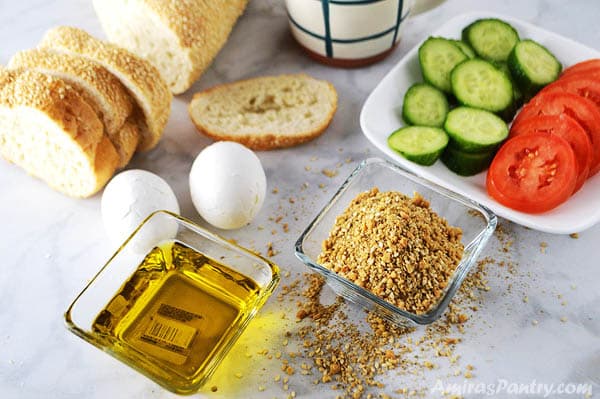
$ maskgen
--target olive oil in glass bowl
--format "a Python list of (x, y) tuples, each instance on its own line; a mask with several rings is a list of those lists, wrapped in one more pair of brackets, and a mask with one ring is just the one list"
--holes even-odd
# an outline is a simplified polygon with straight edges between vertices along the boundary
[(70, 306), (65, 315), (68, 328), (77, 335), (127, 364), (171, 391), (182, 394), (190, 394), (199, 390), (209, 378), (252, 318), (274, 290), (279, 280), (278, 268), (269, 261), (224, 240), (180, 217), (165, 211), (158, 211), (149, 216), (100, 271)]

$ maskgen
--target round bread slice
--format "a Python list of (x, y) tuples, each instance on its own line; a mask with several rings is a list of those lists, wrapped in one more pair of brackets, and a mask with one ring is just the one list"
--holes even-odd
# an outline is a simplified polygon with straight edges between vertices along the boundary
[(190, 117), (200, 132), (216, 140), (236, 141), (254, 150), (269, 150), (297, 145), (313, 139), (322, 134), (330, 123), (337, 108), (337, 92), (331, 83), (313, 78), (304, 74), (295, 74), (255, 78), (217, 86), (195, 94), (188, 108)]
[(162, 135), (170, 115), (172, 95), (160, 73), (151, 63), (120, 47), (97, 39), (80, 29), (71, 27), (59, 26), (48, 31), (38, 47), (61, 53), (74, 54), (84, 57), (101, 65), (118, 78), (121, 82), (130, 92), (141, 112), (134, 111), (134, 115), (139, 118), (137, 122), (140, 127), (141, 138), (137, 150), (146, 151), (156, 146)]
[(129, 95), (124, 87), (117, 78), (100, 65), (80, 56), (65, 54), (59, 54), (41, 49), (33, 49), (19, 52), (13, 56), (8, 65), (9, 68), (19, 68), (35, 70), (39, 72), (58, 77), (73, 87), (95, 111), (103, 122), (106, 133), (120, 155), (119, 167), (126, 166), (136, 149), (139, 139), (131, 134), (131, 128), (127, 128), (127, 134), (123, 134), (121, 130), (132, 109), (132, 103)]
[(92, 195), (103, 187), (115, 171), (119, 160), (118, 155), (112, 144), (104, 134), (102, 123), (94, 111), (76, 91), (60, 79), (33, 71), (6, 71), (0, 71), (0, 154), (9, 161), (18, 165), (32, 175), (41, 179), (56, 190), (73, 197), (87, 197)]

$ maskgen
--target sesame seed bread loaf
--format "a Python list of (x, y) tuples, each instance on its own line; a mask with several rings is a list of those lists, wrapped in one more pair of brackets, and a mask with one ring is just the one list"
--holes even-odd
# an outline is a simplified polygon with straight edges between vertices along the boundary
[(195, 82), (210, 64), (225, 43), (235, 23), (244, 10), (248, 0), (129, 0), (94, 0), (93, 4), (104, 31), (111, 42), (116, 43), (149, 60), (158, 68), (174, 94), (183, 93)]
[(102, 123), (93, 110), (73, 88), (59, 79), (33, 71), (11, 71), (5, 70), (0, 72), (0, 154), (9, 161), (21, 166), (30, 174), (41, 179), (54, 189), (74, 197), (89, 197), (102, 188), (113, 174), (119, 161), (118, 155), (112, 144), (104, 134)]
[(194, 95), (188, 109), (191, 118), (200, 132), (216, 140), (236, 141), (254, 150), (268, 150), (296, 145), (310, 140), (322, 134), (331, 121), (337, 108), (337, 94), (335, 88), (328, 82), (316, 79), (304, 74), (256, 78), (217, 86)]
[(41, 49), (34, 49), (19, 52), (13, 56), (8, 65), (9, 68), (20, 68), (33, 70), (60, 78), (75, 89), (92, 108), (103, 122), (106, 133), (118, 152), (120, 157), (119, 167), (125, 167), (134, 153), (138, 143), (137, 130), (128, 127), (125, 132), (120, 132), (132, 110), (132, 102), (126, 90), (117, 78), (100, 65), (79, 56), (67, 54), (59, 54)]
[(170, 114), (172, 96), (159, 71), (147, 61), (124, 49), (106, 42), (96, 39), (81, 29), (62, 26), (51, 29), (47, 32), (38, 47), (59, 53), (78, 55), (101, 65), (120, 80), (136, 103), (133, 112), (133, 117), (140, 129), (140, 140), (137, 149), (141, 151), (151, 150), (158, 142), (162, 135)]

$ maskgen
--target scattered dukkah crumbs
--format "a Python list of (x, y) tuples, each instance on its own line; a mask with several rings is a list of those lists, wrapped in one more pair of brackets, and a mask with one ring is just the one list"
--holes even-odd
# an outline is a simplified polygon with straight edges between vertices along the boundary
[(545, 241), (541, 242), (540, 243), (540, 249), (541, 253), (546, 253), (546, 249), (548, 246), (547, 242), (543, 242)]
[[(282, 367), (290, 366), (299, 371), (293, 377), (307, 383), (331, 389), (330, 394), (323, 393), (323, 397), (346, 399), (424, 398), (433, 397), (426, 375), (448, 370), (447, 378), (459, 378), (463, 381), (465, 371), (470, 371), (473, 376), (472, 365), (462, 366), (461, 343), (472, 336), (465, 331), (482, 324), (477, 309), (483, 302), (490, 287), (487, 276), (491, 272), (498, 278), (511, 278), (518, 270), (510, 259), (511, 254), (502, 250), (507, 242), (513, 243), (512, 231), (500, 224), (494, 237), (498, 245), (498, 253), (479, 260), (464, 281), (449, 305), (444, 317), (430, 325), (417, 329), (395, 325), (372, 313), (367, 313), (365, 320), (356, 314), (356, 308), (335, 296), (332, 303), (331, 290), (324, 286), (324, 279), (316, 274), (307, 274), (282, 288), (276, 300), (295, 303), (298, 311), (296, 324), (286, 332), (282, 344), (284, 349), (274, 356)], [(290, 386), (286, 374), (282, 373), (277, 381), (285, 394), (289, 395)], [(411, 388), (399, 388), (394, 381), (398, 379)], [(443, 395), (449, 399), (453, 396)]]
[[(498, 261), (490, 256), (481, 260), (464, 281), (459, 291), (450, 304), (445, 317), (426, 327), (423, 334), (411, 327), (403, 327), (392, 324), (373, 313), (367, 313), (366, 324), (350, 318), (346, 312), (350, 309), (340, 297), (335, 297), (334, 303), (324, 304), (320, 300), (325, 281), (319, 274), (305, 274), (303, 278), (283, 287), (277, 299), (281, 301), (295, 301), (297, 306), (298, 330), (286, 333), (290, 345), (297, 345), (298, 352), (285, 351), (274, 357), (280, 360), (283, 372), (289, 366), (299, 371), (297, 378), (305, 378), (314, 384), (328, 386), (336, 398), (346, 399), (400, 397), (382, 391), (392, 389), (382, 382), (382, 376), (401, 375), (419, 380), (432, 369), (457, 368), (455, 376), (462, 375), (460, 368), (460, 355), (456, 353), (457, 345), (464, 339), (459, 335), (464, 333), (464, 325), (470, 317), (464, 313), (470, 310), (482, 300), (482, 295), (488, 286), (487, 269), (489, 265), (498, 266)], [(392, 391), (402, 397), (426, 397), (430, 387), (421, 386), (419, 382), (414, 381), (415, 386)], [(288, 391), (288, 382), (285, 377), (278, 379), (284, 391)], [(468, 364), (465, 370), (472, 371), (474, 367)], [(288, 344), (287, 337), (282, 343), (285, 348)]]
[(338, 170), (324, 169), (323, 168), (322, 172), (324, 175), (330, 178), (332, 178), (338, 175)]
[(464, 247), (461, 241), (462, 229), (451, 226), (442, 218), (430, 209), (428, 202), (416, 192), (412, 199), (398, 192), (380, 192), (376, 187), (358, 195), (344, 212), (338, 216), (329, 236), (323, 243), (319, 263), (400, 308), (416, 314), (426, 313), (440, 298), (463, 255)]
[(279, 191), (277, 187), (276, 187), (274, 188), (273, 188), (272, 192), (273, 194), (277, 194)]
[(571, 233), (569, 236), (574, 239), (578, 239), (579, 238), (579, 234), (577, 233)]
[(272, 242), (268, 242), (267, 245), (267, 255), (268, 257), (272, 257), (279, 253), (277, 252), (279, 251), (274, 250)]

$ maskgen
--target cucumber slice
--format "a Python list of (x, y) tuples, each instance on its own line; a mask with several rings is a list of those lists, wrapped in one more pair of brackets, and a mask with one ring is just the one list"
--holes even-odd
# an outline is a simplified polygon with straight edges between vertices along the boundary
[(459, 40), (451, 40), (455, 45), (459, 47), (459, 48), (469, 59), (476, 58), (476, 55), (474, 51), (470, 45), (463, 41)]
[(418, 48), (420, 67), (425, 81), (437, 88), (447, 93), (451, 93), (450, 74), (454, 67), (469, 58), (451, 41), (443, 38), (430, 37)]
[(510, 24), (498, 19), (491, 18), (487, 19), (481, 19), (474, 22), (463, 29), (462, 34), (462, 40), (468, 43), (474, 50), (478, 56), (487, 60), (503, 62), (507, 60), (510, 52), (519, 40), (519, 36), (516, 30)]
[(523, 92), (529, 97), (535, 95), (541, 88), (557, 79), (563, 67), (553, 54), (540, 44), (532, 40), (523, 40), (516, 45), (509, 55), (508, 62), (508, 66), (512, 75)]
[(411, 86), (407, 91), (404, 98), (402, 113), (403, 118), (408, 124), (415, 125), (437, 127), (443, 127), (444, 122), (449, 109), (448, 102), (444, 93), (430, 85), (423, 83), (418, 83)]
[(507, 124), (498, 116), (490, 112), (483, 110), (466, 107), (458, 107), (449, 112), (444, 127), (450, 138), (450, 142), (455, 148), (464, 152), (474, 153), (475, 152), (487, 152), (492, 151), (496, 148), (507, 138), (509, 131)]
[(410, 161), (427, 166), (432, 165), (437, 160), (448, 143), (448, 136), (442, 129), (433, 127), (413, 126), (409, 126), (397, 130), (388, 137), (388, 146)]
[(441, 156), (442, 162), (452, 171), (457, 174), (463, 176), (471, 176), (479, 173), (487, 169), (491, 163), (495, 155), (495, 151), (484, 152), (480, 153), (470, 153), (459, 150), (449, 144)]
[(503, 62), (492, 63), (495, 66), (507, 76), (511, 81), (513, 89), (513, 104), (509, 107), (502, 111), (499, 116), (506, 121), (511, 121), (516, 113), (517, 110), (522, 106), (525, 101), (523, 93), (518, 86), (513, 78), (507, 63)]
[(513, 86), (511, 81), (505, 73), (499, 70), (492, 64), (480, 59), (472, 59), (464, 62), (455, 67), (451, 74), (451, 83), (453, 92), (457, 99), (461, 104), (494, 112), (501, 112), (509, 107), (513, 101)]

